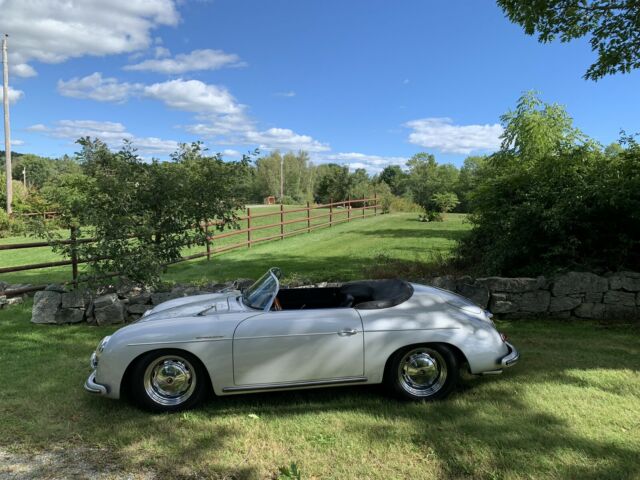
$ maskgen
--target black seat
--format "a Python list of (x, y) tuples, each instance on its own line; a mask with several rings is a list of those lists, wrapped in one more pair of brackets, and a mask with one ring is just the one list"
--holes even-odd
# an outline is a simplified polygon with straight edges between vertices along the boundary
[(338, 307), (345, 308), (349, 308), (353, 306), (354, 302), (354, 297), (350, 294), (344, 294), (339, 304), (338, 303)]

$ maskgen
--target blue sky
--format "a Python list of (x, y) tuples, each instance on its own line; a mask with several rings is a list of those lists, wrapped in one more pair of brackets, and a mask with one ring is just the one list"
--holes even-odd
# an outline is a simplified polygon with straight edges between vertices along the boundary
[(374, 173), (388, 164), (401, 164), (417, 151), (433, 152), (439, 161), (460, 165), (467, 155), (489, 153), (497, 147), (500, 131), (499, 116), (512, 107), (523, 90), (539, 90), (546, 101), (565, 104), (578, 127), (604, 144), (617, 140), (620, 130), (639, 131), (640, 72), (609, 77), (596, 83), (581, 79), (594, 57), (586, 41), (542, 45), (506, 19), (493, 1), (357, 0), (214, 0), (210, 1), (138, 0), (1, 0), (0, 30), (9, 33), (14, 150), (56, 156), (76, 151), (73, 140), (81, 135), (100, 136), (116, 149), (123, 137), (133, 140), (144, 157), (167, 158), (177, 143), (201, 139), (213, 152), (225, 152), (227, 159), (252, 149), (307, 149), (315, 162), (336, 161)]

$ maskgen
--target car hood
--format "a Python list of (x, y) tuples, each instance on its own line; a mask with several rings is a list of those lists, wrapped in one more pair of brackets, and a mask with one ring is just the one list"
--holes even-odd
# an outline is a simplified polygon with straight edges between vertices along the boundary
[(155, 307), (138, 320), (138, 322), (147, 322), (159, 320), (170, 319), (178, 317), (193, 316), (199, 315), (204, 316), (238, 312), (246, 309), (239, 300), (240, 292), (236, 290), (227, 292), (192, 296), (174, 299), (160, 304)]

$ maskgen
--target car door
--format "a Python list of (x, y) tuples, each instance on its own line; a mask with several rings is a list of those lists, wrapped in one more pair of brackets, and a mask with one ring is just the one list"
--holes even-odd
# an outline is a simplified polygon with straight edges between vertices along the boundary
[(364, 342), (361, 318), (355, 310), (350, 308), (283, 311), (272, 311), (246, 319), (237, 326), (233, 340), (233, 364), (235, 385), (250, 385), (329, 380), (333, 380), (348, 377), (361, 377), (364, 373)]

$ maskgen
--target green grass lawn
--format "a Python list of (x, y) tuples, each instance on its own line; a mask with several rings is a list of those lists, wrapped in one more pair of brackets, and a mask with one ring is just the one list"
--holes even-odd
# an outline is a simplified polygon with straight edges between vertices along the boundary
[[(415, 213), (404, 214), (398, 213), (355, 220), (328, 228), (318, 228), (310, 234), (303, 233), (280, 240), (258, 244), (249, 249), (244, 248), (216, 255), (209, 261), (203, 258), (170, 266), (165, 279), (175, 282), (232, 280), (241, 277), (256, 278), (272, 266), (280, 266), (287, 276), (298, 276), (311, 279), (334, 280), (346, 280), (361, 276), (377, 255), (384, 255), (391, 259), (412, 263), (428, 263), (439, 256), (448, 254), (455, 243), (469, 227), (463, 215), (449, 214), (444, 222), (434, 223), (419, 222)], [(28, 283), (36, 285), (70, 280), (72, 269), (68, 266), (3, 274), (0, 279), (9, 283)], [(48, 248), (0, 251), (0, 265), (7, 266), (59, 260)], [(246, 240), (246, 234), (214, 241), (213, 248)], [(280, 220), (276, 217), (263, 217), (253, 220), (252, 225), (266, 225)], [(280, 233), (279, 226), (255, 232), (256, 236), (265, 237)], [(34, 239), (14, 237), (0, 240), (0, 244), (33, 241)], [(253, 214), (275, 211), (280, 207), (261, 207), (252, 209)], [(285, 226), (285, 231), (306, 227), (306, 221)], [(286, 220), (306, 217), (306, 212), (287, 214)], [(204, 246), (185, 250), (184, 255), (203, 251)], [(326, 222), (327, 218), (312, 219), (312, 226)], [(336, 219), (345, 218), (345, 210), (335, 211)], [(323, 211), (313, 211), (311, 215), (321, 215)], [(354, 218), (362, 214), (354, 211)]]
[[(306, 478), (365, 479), (437, 479), (446, 478), (493, 479), (611, 479), (640, 478), (640, 348), (638, 327), (604, 327), (591, 322), (531, 321), (499, 323), (499, 327), (523, 353), (519, 364), (501, 376), (466, 377), (450, 399), (435, 403), (405, 403), (387, 397), (379, 387), (342, 388), (214, 398), (198, 410), (176, 415), (150, 415), (122, 402), (91, 396), (81, 389), (88, 371), (88, 357), (100, 338), (114, 329), (82, 326), (37, 326), (29, 324), (30, 304), (0, 311), (0, 403), (1, 447), (9, 451), (35, 453), (59, 448), (73, 456), (76, 448), (88, 448), (80, 461), (130, 472), (150, 470), (162, 478), (271, 478), (279, 466), (296, 462)], [(55, 472), (44, 466), (37, 476), (55, 478)]]

